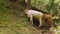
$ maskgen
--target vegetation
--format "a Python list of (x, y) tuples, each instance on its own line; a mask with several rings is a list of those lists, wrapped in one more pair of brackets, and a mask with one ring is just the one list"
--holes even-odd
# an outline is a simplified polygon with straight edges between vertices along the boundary
[[(21, 5), (20, 0), (16, 2), (12, 2), (8, 0), (0, 0), (0, 34), (42, 34), (43, 31), (44, 33), (50, 33), (49, 31), (47, 31), (45, 29), (39, 30), (38, 29), (31, 25), (31, 23), (27, 22), (27, 19), (24, 12), (24, 8), (26, 7)], [(36, 6), (40, 6), (40, 7), (43, 6), (41, 10), (47, 11), (46, 12), (49, 11), (48, 9), (44, 8), (47, 5), (48, 6), (48, 8), (50, 7), (50, 6), (54, 8), (51, 8), (51, 9), (54, 9), (53, 11), (54, 14), (54, 11), (55, 11), (55, 7), (57, 7), (56, 3), (53, 3), (54, 5), (52, 6), (48, 4), (45, 4), (45, 3), (47, 0), (43, 3), (43, 1), (40, 1), (41, 3), (43, 3), (44, 3), (39, 5), (38, 3)], [(53, 30), (55, 31), (55, 34), (60, 34), (60, 22), (57, 20), (53, 22), (56, 22), (58, 31), (55, 31), (56, 29), (54, 27)], [(35, 5), (34, 3), (31, 4)], [(40, 8), (37, 7), (39, 10)], [(39, 2), (39, 0), (36, 1)], [(31, 1), (33, 2), (34, 0)], [(23, 4), (24, 2), (22, 3)], [(40, 5), (42, 5), (40, 6)], [(56, 5), (56, 6), (55, 6)]]

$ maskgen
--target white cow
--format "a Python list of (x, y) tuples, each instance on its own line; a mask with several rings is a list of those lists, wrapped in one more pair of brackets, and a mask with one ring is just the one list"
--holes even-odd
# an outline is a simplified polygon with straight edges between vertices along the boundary
[(25, 13), (27, 14), (27, 17), (30, 17), (30, 21), (33, 25), (33, 17), (37, 18), (38, 20), (39, 18), (40, 25), (39, 23), (39, 28), (41, 26), (41, 22), (43, 15), (43, 14), (44, 13), (33, 10), (31, 10), (25, 9)]

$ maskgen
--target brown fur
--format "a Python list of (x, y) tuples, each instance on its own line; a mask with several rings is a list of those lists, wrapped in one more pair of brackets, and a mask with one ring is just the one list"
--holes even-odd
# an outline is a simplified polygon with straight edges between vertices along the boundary
[(53, 23), (52, 22), (52, 15), (50, 14), (45, 14), (44, 12), (43, 18), (45, 21), (47, 26), (50, 27), (51, 27)]
[(45, 22), (46, 26), (48, 26), (48, 28), (53, 27), (57, 28), (57, 26), (53, 21), (52, 17), (53, 15), (52, 14), (48, 14), (44, 13), (43, 15), (43, 19)]

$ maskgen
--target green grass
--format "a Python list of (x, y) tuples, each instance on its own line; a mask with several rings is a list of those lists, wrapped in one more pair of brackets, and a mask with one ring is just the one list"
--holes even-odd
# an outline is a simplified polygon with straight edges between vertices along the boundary
[(0, 33), (3, 34), (18, 34), (22, 33), (20, 34), (29, 33), (25, 31), (25, 29), (28, 30), (26, 28), (28, 27), (27, 24), (24, 23), (23, 20), (24, 22), (23, 18), (19, 19), (17, 19), (15, 15), (8, 13), (2, 12), (1, 10), (0, 17)]
[(21, 18), (17, 19), (19, 18), (16, 18), (16, 16), (8, 13), (1, 13), (0, 16), (0, 34), (32, 34), (33, 31), (34, 33), (34, 28), (30, 25), (26, 24), (26, 23), (25, 19)]
[[(0, 34), (33, 34), (31, 33), (35, 31), (33, 27), (31, 25), (27, 24), (26, 20), (27, 20), (25, 16), (24, 18), (24, 16), (20, 18), (21, 17), (18, 18), (16, 14), (13, 13), (18, 12), (17, 13), (19, 12), (17, 10), (13, 10), (8, 8), (8, 10), (5, 6), (1, 6), (0, 9)], [(16, 12), (14, 12), (14, 11), (15, 11)]]

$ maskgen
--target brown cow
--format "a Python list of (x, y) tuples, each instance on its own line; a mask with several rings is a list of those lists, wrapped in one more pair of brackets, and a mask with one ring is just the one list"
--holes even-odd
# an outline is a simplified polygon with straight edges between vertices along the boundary
[(52, 20), (52, 15), (50, 14), (44, 13), (43, 16), (43, 20), (44, 20), (46, 25), (49, 27), (51, 27), (53, 25)]

